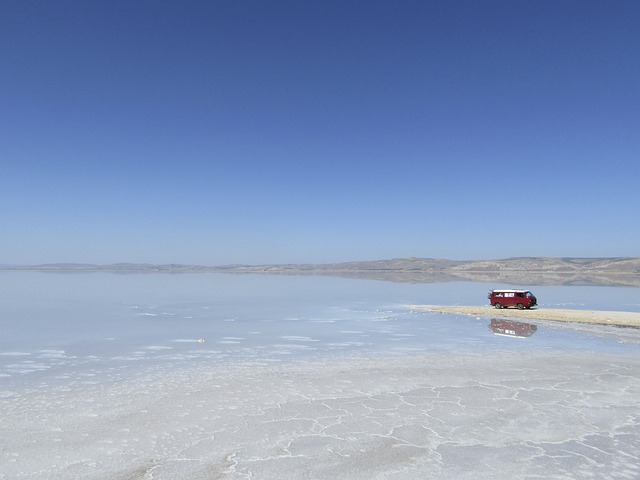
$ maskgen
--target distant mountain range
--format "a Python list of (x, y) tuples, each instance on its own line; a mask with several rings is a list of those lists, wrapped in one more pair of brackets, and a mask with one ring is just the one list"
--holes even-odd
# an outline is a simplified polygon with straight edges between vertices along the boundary
[(322, 264), (231, 265), (213, 266), (170, 264), (155, 265), (149, 264), (122, 263), (103, 265), (72, 263), (47, 264), (30, 266), (2, 265), (0, 270), (24, 270), (74, 272), (106, 271), (124, 273), (166, 272), (171, 273), (206, 272), (299, 275), (321, 275), (401, 282), (424, 283), (459, 281), (473, 281), (522, 285), (611, 285), (640, 287), (640, 257), (588, 258), (519, 257), (504, 259), (463, 261), (427, 258), (401, 258), (384, 260)]

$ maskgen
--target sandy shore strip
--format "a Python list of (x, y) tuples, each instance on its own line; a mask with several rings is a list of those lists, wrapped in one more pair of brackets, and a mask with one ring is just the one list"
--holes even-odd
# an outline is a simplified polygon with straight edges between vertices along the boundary
[(640, 312), (635, 312), (559, 309), (539, 307), (530, 309), (520, 310), (514, 308), (502, 309), (496, 309), (488, 305), (478, 306), (446, 306), (424, 305), (408, 305), (411, 309), (473, 316), (496, 317), (529, 320), (545, 320), (567, 322), (640, 328)]

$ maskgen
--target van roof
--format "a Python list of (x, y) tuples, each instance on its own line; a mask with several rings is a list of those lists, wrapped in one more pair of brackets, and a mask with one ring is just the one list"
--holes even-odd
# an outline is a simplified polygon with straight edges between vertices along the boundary
[(525, 293), (529, 291), (529, 290), (510, 289), (494, 289), (496, 290), (492, 290), (492, 292), (496, 292), (503, 293), (508, 292)]

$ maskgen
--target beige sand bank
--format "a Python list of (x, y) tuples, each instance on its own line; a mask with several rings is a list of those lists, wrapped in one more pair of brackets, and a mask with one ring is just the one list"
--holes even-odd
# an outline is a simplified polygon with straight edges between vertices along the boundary
[(539, 320), (545, 320), (580, 323), (609, 325), (640, 328), (640, 313), (636, 312), (584, 310), (546, 308), (542, 307), (522, 310), (512, 308), (506, 309), (496, 309), (490, 306), (445, 306), (423, 305), (411, 305), (410, 308), (417, 310), (424, 310), (445, 313), (462, 314), (472, 316), (506, 317), (514, 319)]

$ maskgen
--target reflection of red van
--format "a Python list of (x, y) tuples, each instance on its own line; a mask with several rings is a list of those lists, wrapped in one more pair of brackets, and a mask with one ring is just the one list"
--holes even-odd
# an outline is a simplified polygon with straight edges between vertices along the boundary
[(537, 325), (504, 319), (492, 319), (490, 326), (491, 329), (495, 335), (523, 338), (529, 337), (537, 331)]
[(524, 290), (491, 290), (488, 295), (491, 305), (498, 309), (513, 306), (519, 308), (517, 309), (530, 308), (537, 304), (537, 299), (530, 291)]

